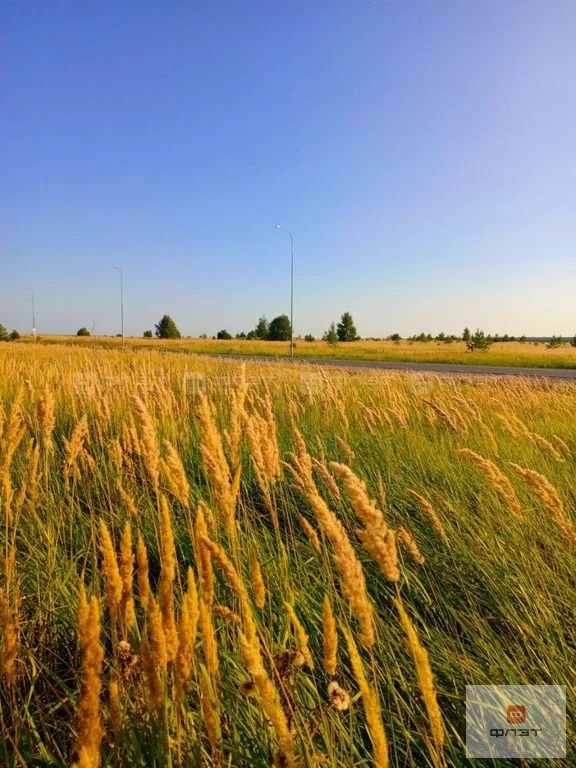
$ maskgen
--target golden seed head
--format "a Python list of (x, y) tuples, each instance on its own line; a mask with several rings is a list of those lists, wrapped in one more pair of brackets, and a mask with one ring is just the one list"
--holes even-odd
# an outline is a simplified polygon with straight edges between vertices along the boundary
[(417, 492), (409, 488), (408, 492), (417, 502), (422, 512), (427, 516), (435, 530), (444, 542), (448, 544), (448, 539), (444, 527), (432, 505), (426, 498)]
[(285, 601), (284, 605), (293, 625), (298, 645), (298, 651), (302, 654), (303, 660), (311, 670), (314, 668), (314, 664), (308, 641), (309, 641), (309, 637), (298, 617), (293, 607), (289, 602)]
[(434, 743), (439, 751), (443, 750), (444, 740), (444, 732), (441, 713), (437, 701), (432, 672), (427, 651), (420, 643), (417, 632), (404, 608), (400, 599), (393, 600), (400, 616), (402, 626), (406, 635), (408, 646), (414, 659), (421, 693), (427, 710)]
[(94, 596), (88, 602), (82, 588), (80, 595), (79, 618), (78, 628), (79, 634), (79, 643), (82, 650), (82, 668), (83, 672), (81, 693), (76, 717), (77, 721), (78, 734), (77, 751), (79, 755), (79, 765), (95, 768), (99, 765), (100, 742), (102, 737), (102, 732), (99, 708), (100, 704), (101, 680), (104, 650), (100, 642), (100, 612), (97, 600)]
[(140, 602), (143, 608), (146, 610), (150, 599), (149, 567), (146, 547), (141, 536), (139, 536), (137, 546), (137, 563), (138, 565), (137, 578)]
[(254, 598), (256, 605), (259, 609), (263, 609), (265, 604), (265, 586), (262, 574), (260, 563), (255, 549), (251, 549), (250, 554), (250, 560), (252, 583)]
[(387, 768), (389, 764), (387, 740), (382, 720), (380, 705), (376, 691), (369, 685), (360, 656), (350, 632), (345, 629), (344, 634), (346, 639), (353, 673), (361, 694), (365, 714), (373, 746), (373, 754), (375, 765)]
[(103, 557), (103, 568), (106, 579), (108, 609), (113, 620), (117, 619), (119, 615), (119, 610), (122, 599), (123, 591), (123, 584), (110, 534), (104, 521), (100, 520), (101, 544), (101, 549)]
[(357, 516), (361, 519), (365, 526), (364, 530), (356, 531), (365, 548), (377, 563), (382, 573), (389, 581), (397, 582), (401, 576), (397, 566), (397, 554), (395, 532), (387, 525), (382, 511), (378, 509), (374, 501), (369, 498), (365, 484), (347, 465), (331, 462), (330, 466), (343, 483), (346, 491), (350, 497), (353, 509)]
[(133, 396), (133, 401), (140, 425), (141, 435), (139, 446), (154, 489), (157, 491), (159, 486), (159, 471), (160, 453), (156, 433), (156, 428), (153, 420), (143, 400), (139, 397)]
[(336, 675), (338, 644), (338, 637), (335, 619), (333, 613), (331, 603), (327, 593), (324, 598), (323, 607), (323, 639), (324, 661), (324, 668), (326, 673), (331, 676)]
[(170, 441), (166, 439), (164, 445), (166, 452), (166, 460), (163, 466), (170, 490), (172, 494), (184, 507), (189, 508), (189, 485), (181, 458), (179, 454)]

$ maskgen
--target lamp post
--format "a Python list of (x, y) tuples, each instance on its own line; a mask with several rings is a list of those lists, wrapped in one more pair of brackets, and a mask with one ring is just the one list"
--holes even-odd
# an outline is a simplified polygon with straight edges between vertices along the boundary
[(31, 295), (32, 307), (32, 335), (35, 341), (36, 339), (36, 334), (35, 311), (35, 299), (34, 290), (28, 286), (24, 286), (24, 289), (30, 291)]
[(121, 320), (122, 349), (124, 350), (125, 346), (124, 337), (124, 321), (123, 298), (123, 273), (121, 268), (117, 266), (109, 264), (108, 267), (114, 269), (118, 271), (120, 275), (120, 298)]
[(291, 356), (293, 359), (294, 353), (294, 337), (293, 314), (294, 285), (294, 241), (293, 234), (285, 228), (276, 224), (275, 227), (277, 230), (281, 230), (289, 234), (291, 241), (291, 298), (290, 313), (291, 335)]

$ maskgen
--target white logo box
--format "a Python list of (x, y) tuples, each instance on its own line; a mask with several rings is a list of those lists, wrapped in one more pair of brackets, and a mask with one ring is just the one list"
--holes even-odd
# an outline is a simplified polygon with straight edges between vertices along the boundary
[(566, 687), (562, 685), (466, 685), (466, 754), (468, 758), (566, 758)]

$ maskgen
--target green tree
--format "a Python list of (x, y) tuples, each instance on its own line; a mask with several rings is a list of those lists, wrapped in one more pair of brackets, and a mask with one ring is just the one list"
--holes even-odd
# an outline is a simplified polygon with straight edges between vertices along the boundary
[(576, 335), (571, 339), (570, 344), (572, 347), (576, 347)]
[(322, 337), (323, 341), (326, 341), (331, 347), (335, 348), (339, 340), (337, 330), (334, 322), (332, 322), (327, 330)]
[(153, 334), (151, 330), (145, 330), (143, 333), (143, 338), (152, 338), (153, 336)]
[(268, 339), (274, 341), (287, 341), (291, 339), (292, 330), (288, 316), (284, 314), (282, 314), (271, 321), (269, 326)]
[(173, 319), (169, 315), (165, 314), (161, 319), (158, 324), (155, 325), (155, 336), (162, 339), (180, 339), (181, 335)]
[(478, 329), (477, 329), (476, 333), (472, 335), (466, 343), (466, 345), (469, 351), (484, 351), (488, 350), (493, 342), (492, 338), (490, 336), (486, 336), (484, 332)]
[(10, 339), (9, 335), (6, 329), (3, 325), (0, 324), (0, 341), (9, 341)]
[(230, 340), (232, 339), (232, 335), (225, 329), (218, 331), (216, 338), (222, 340)]
[(9, 335), (10, 340), (12, 341), (16, 341), (20, 339), (20, 335), (18, 331), (14, 328)]
[(401, 340), (401, 335), (398, 333), (392, 333), (388, 338), (388, 340), (393, 342), (398, 345), (399, 345)]
[(555, 336), (553, 335), (547, 345), (549, 349), (557, 348), (563, 346), (564, 342), (563, 338), (560, 334), (560, 336)]
[(82, 337), (90, 336), (90, 333), (86, 327), (81, 327), (77, 332), (76, 336), (84, 336)]
[(525, 344), (527, 342), (527, 338), (526, 335), (522, 335), (519, 339), (519, 342), (523, 344)]
[(235, 337), (237, 339), (245, 339), (247, 338), (247, 334), (244, 332), (239, 332), (241, 333), (237, 333)]
[(258, 339), (258, 336), (256, 330), (253, 330), (249, 331), (246, 338), (249, 340), (253, 340)]
[(471, 333), (469, 328), (465, 326), (465, 328), (462, 335), (462, 340), (465, 342), (469, 342), (471, 339)]
[(269, 335), (270, 329), (268, 321), (265, 315), (262, 315), (259, 319), (254, 332), (255, 334), (255, 338), (262, 340), (266, 340), (269, 339)]
[(341, 320), (338, 324), (337, 329), (338, 340), (342, 342), (348, 342), (355, 341), (359, 339), (352, 316), (349, 312), (346, 312), (342, 315)]
[(315, 337), (311, 334), (307, 334), (304, 336), (304, 340), (308, 342), (313, 342), (315, 341)]

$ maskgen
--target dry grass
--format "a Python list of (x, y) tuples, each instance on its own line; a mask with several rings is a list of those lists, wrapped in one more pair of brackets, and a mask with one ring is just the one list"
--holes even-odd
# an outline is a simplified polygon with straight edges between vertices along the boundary
[[(573, 692), (575, 528), (576, 385), (515, 379), (482, 381), (393, 373), (320, 372), (306, 365), (247, 363), (179, 355), (13, 343), (0, 346), (0, 685), (1, 715), (0, 764), (8, 766), (188, 766), (264, 768), (271, 766), (382, 766), (428, 768), (465, 765), (465, 684), (566, 683)], [(575, 718), (569, 706), (568, 748), (575, 747)]]
[[(545, 342), (497, 342), (486, 352), (469, 352), (463, 342), (444, 343), (432, 342), (400, 342), (363, 340), (351, 343), (342, 343), (333, 348), (323, 341), (308, 342), (296, 339), (295, 356), (302, 358), (328, 358), (485, 365), (531, 367), (576, 368), (576, 349), (568, 344), (556, 349), (548, 349)], [(160, 340), (156, 339), (128, 338), (125, 343), (131, 350), (166, 350), (185, 353), (226, 355), (230, 354), (281, 357), (288, 357), (290, 353), (289, 342), (202, 339)], [(58, 336), (43, 336), (41, 344), (62, 344), (109, 349), (119, 348), (122, 340), (110, 337), (91, 338)], [(23, 343), (31, 343), (32, 339), (23, 338)]]

